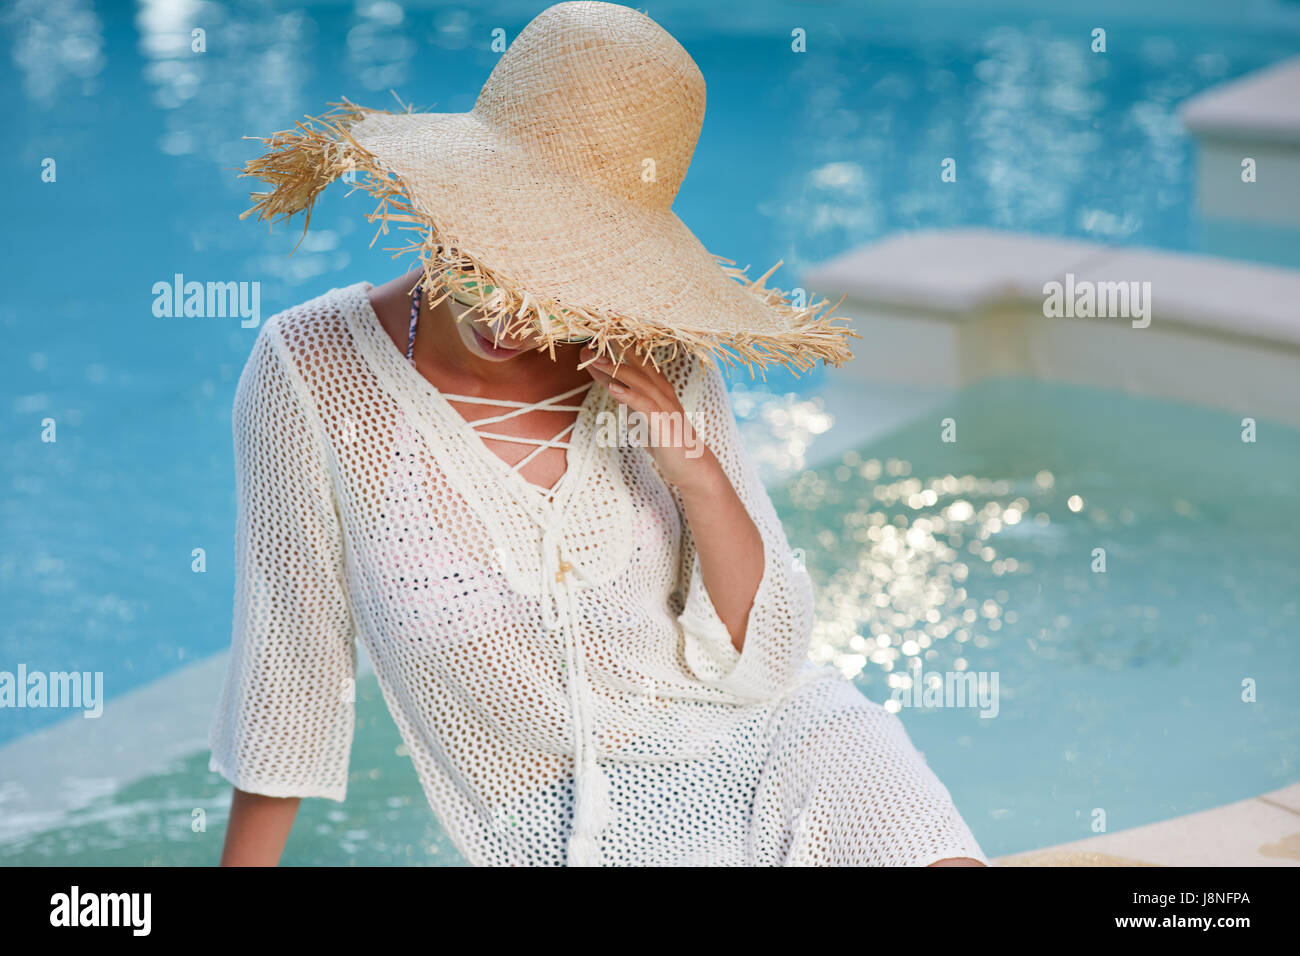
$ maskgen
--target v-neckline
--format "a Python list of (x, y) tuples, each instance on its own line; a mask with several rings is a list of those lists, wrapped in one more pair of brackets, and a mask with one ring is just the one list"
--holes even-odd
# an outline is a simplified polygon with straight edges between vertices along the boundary
[(398, 378), (409, 376), (408, 381), (427, 395), (437, 409), (446, 415), (474, 452), (501, 475), (504, 481), (517, 483), (539, 507), (560, 507), (581, 468), (573, 457), (579, 434), (600, 398), (601, 386), (594, 381), (584, 396), (569, 434), (568, 444), (565, 450), (565, 470), (549, 489), (529, 480), (489, 448), (481, 435), (464, 416), (460, 414), (437, 386), (426, 378), (407, 359), (386, 331), (368, 296), (374, 284), (364, 281), (350, 288), (356, 295), (361, 315), (366, 347), (376, 372), (385, 372)]

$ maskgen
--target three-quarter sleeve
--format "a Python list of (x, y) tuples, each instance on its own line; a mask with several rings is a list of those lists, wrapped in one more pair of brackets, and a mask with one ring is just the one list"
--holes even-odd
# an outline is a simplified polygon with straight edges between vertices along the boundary
[[(684, 591), (683, 608), (678, 617), (685, 661), (697, 679), (745, 699), (767, 699), (784, 693), (807, 663), (813, 620), (813, 595), (810, 576), (793, 555), (779, 519), (757, 471), (741, 442), (721, 371), (696, 363), (683, 394), (683, 405), (697, 434), (715, 454), (763, 539), (764, 570), (749, 614), (742, 650), (738, 652), (705, 587), (699, 558), (688, 524), (683, 517), (680, 588)], [(685, 512), (679, 494), (675, 492), (683, 516)]]
[(345, 795), (354, 721), (356, 655), (344, 577), (343, 540), (320, 423), (273, 318), (263, 327), (237, 386), (233, 415), (237, 510), (233, 636), (226, 677), (210, 736), (210, 767), (241, 790), (276, 797), (324, 797), (341, 801)]

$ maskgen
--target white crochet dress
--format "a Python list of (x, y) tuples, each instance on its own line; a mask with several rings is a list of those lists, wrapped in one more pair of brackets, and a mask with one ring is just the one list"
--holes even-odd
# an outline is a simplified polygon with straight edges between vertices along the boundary
[(567, 470), (549, 499), (493, 453), (440, 392), (409, 365), (379, 323), (361, 282), (283, 312), (264, 324), (238, 386), (234, 414), (238, 504), (236, 601), (231, 662), (211, 735), (211, 768), (242, 790), (274, 796), (344, 798), (353, 730), (355, 641), (363, 642), (429, 802), (460, 852), (472, 865), (925, 864), (947, 857), (986, 859), (940, 783), (911, 744), (898, 718), (863, 697), (847, 678), (807, 661), (813, 609), (810, 579), (794, 560), (772, 505), (739, 442), (722, 376), (682, 356), (664, 366), (699, 434), (715, 452), (763, 536), (765, 567), (739, 654), (709, 599), (679, 501), (644, 450), (595, 441), (598, 413), (618, 407), (603, 386), (590, 387), (572, 433)]

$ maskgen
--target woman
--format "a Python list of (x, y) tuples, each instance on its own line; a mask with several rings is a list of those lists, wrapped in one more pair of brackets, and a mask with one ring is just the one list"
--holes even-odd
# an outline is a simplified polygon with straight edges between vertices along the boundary
[[(230, 671), (212, 734), (212, 766), (236, 786), (223, 864), (275, 864), (302, 796), (344, 799), (351, 732), (356, 640), (363, 642), (432, 808), (469, 863), (504, 865), (865, 864), (982, 865), (987, 862), (944, 790), (908, 741), (900, 723), (835, 672), (808, 663), (812, 588), (737, 437), (722, 378), (710, 358), (728, 349), (755, 364), (845, 359), (844, 328), (736, 271), (721, 269), (669, 211), (702, 123), (703, 82), (689, 55), (645, 15), (609, 3), (562, 3), (543, 12), (514, 40), (469, 114), (391, 114), (354, 107), (266, 140), (273, 150), (247, 168), (273, 185), (254, 208), (266, 220), (306, 210), (331, 179), (358, 170), (381, 205), (371, 218), (416, 230), (422, 268), (383, 285), (340, 288), (273, 318), (262, 329), (238, 388), (234, 414), (240, 503), (235, 632)], [(608, 438), (618, 407), (648, 416), (650, 445)]]

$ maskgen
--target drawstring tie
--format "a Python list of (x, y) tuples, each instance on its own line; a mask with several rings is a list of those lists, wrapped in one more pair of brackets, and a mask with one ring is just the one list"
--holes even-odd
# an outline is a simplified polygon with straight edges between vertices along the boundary
[[(614, 819), (609, 780), (598, 760), (585, 696), (585, 659), (579, 640), (580, 627), (575, 597), (577, 585), (590, 585), (590, 579), (575, 562), (567, 559), (562, 530), (572, 493), (558, 509), (540, 507), (537, 498), (523, 502), (526, 511), (541, 528), (540, 578), (538, 591), (543, 624), (549, 632), (562, 631), (566, 678), (573, 731), (575, 805), (572, 831), (568, 845), (567, 860), (569, 866), (594, 866), (600, 863), (597, 839)], [(536, 446), (533, 451), (511, 467), (516, 474), (547, 447), (568, 448), (569, 442), (563, 437), (576, 427), (577, 420), (551, 439), (532, 439), (479, 430), (482, 426), (495, 424), (537, 410), (555, 411), (568, 410), (581, 411), (582, 406), (558, 404), (590, 388), (590, 383), (538, 402), (501, 401), (443, 393), (446, 400), (511, 409), (504, 413), (466, 423), (482, 437)], [(422, 287), (418, 283), (413, 291), (406, 357), (415, 366), (414, 349)], [(584, 473), (596, 443), (588, 440), (577, 473)], [(549, 501), (555, 490), (541, 491)]]
[(609, 778), (599, 763), (589, 722), (590, 718), (584, 697), (585, 678), (585, 658), (579, 640), (580, 626), (575, 598), (576, 584), (589, 584), (589, 579), (580, 567), (566, 560), (562, 542), (563, 518), (561, 514), (544, 522), (542, 537), (542, 573), (541, 590), (543, 623), (550, 631), (561, 630), (564, 642), (565, 667), (573, 729), (575, 803), (572, 833), (568, 845), (567, 863), (571, 866), (596, 866), (600, 861), (597, 839), (613, 819)]

